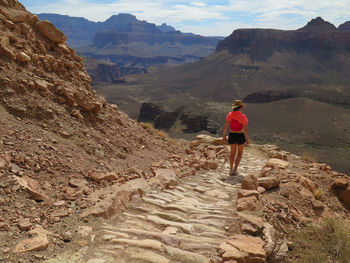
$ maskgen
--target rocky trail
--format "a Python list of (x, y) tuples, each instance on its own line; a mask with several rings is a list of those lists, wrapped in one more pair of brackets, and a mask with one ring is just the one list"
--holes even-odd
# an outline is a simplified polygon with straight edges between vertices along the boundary
[(104, 221), (90, 233), (86, 233), (86, 237), (91, 244), (82, 248), (75, 254), (48, 260), (47, 263), (65, 262), (104, 263), (129, 262), (143, 262), (160, 263), (173, 262), (184, 263), (209, 262), (221, 244), (228, 236), (239, 232), (238, 216), (235, 204), (237, 192), (240, 187), (238, 183), (245, 175), (259, 173), (267, 160), (262, 157), (258, 158), (248, 147), (244, 154), (239, 171), (241, 176), (228, 177), (228, 164), (224, 164), (221, 170), (210, 171), (180, 179), (177, 185), (161, 191), (152, 191), (133, 200), (128, 210), (111, 219)]

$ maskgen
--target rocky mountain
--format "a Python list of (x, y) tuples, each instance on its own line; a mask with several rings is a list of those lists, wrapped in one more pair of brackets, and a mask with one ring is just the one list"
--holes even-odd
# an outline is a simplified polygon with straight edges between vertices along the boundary
[[(174, 143), (169, 142), (166, 137), (150, 127), (142, 126), (129, 118), (114, 105), (109, 104), (90, 87), (91, 80), (82, 63), (82, 59), (66, 43), (66, 36), (48, 21), (40, 21), (36, 15), (31, 14), (16, 0), (0, 1), (0, 189), (0, 232), (1, 262), (17, 262), (20, 257), (23, 262), (30, 262), (34, 257), (28, 250), (42, 250), (50, 246), (47, 253), (65, 247), (65, 243), (72, 239), (64, 234), (68, 231), (75, 232), (77, 222), (83, 223), (81, 214), (87, 211), (91, 214), (109, 216), (141, 190), (141, 185), (149, 187), (159, 168), (173, 167), (174, 163), (171, 159), (174, 154), (185, 155), (185, 149)], [(184, 172), (189, 172), (194, 169), (182, 164), (176, 169), (179, 176)], [(98, 193), (100, 201), (94, 201), (90, 198), (93, 193)], [(46, 229), (55, 232), (55, 238), (48, 237), (49, 233)], [(108, 212), (101, 212), (101, 207), (108, 207)], [(29, 230), (33, 230), (32, 238), (29, 238)], [(109, 194), (119, 192), (118, 197)]]
[(344, 23), (339, 26), (338, 29), (341, 31), (350, 31), (350, 21), (348, 21)]
[(93, 83), (94, 82), (108, 82), (108, 83), (112, 82), (116, 82), (123, 74), (121, 70), (116, 64), (104, 61), (97, 60), (92, 58), (86, 58), (84, 62), (85, 67), (87, 72), (91, 78)]
[[(234, 259), (240, 261), (278, 262), (289, 257), (289, 245), (297, 242), (287, 242), (290, 237), (285, 229), (296, 230), (310, 222), (317, 223), (322, 216), (337, 217), (344, 225), (348, 224), (350, 181), (346, 175), (332, 170), (328, 165), (308, 161), (271, 145), (261, 146), (255, 145), (247, 149), (240, 171), (247, 175), (227, 178), (228, 147), (222, 144), (222, 140), (202, 135), (192, 142), (169, 140), (163, 132), (155, 130), (148, 124), (134, 122), (115, 105), (109, 104), (91, 88), (90, 81), (80, 57), (66, 45), (66, 36), (53, 25), (31, 14), (16, 0), (0, 0), (0, 234), (0, 261), (8, 263), (29, 262), (169, 262), (173, 261), (230, 262)], [(349, 245), (342, 242), (343, 247), (336, 251), (344, 251)], [(298, 252), (290, 257), (301, 258)], [(325, 255), (327, 261), (335, 255)], [(339, 226), (337, 221), (331, 226)]]
[(78, 50), (78, 52), (86, 56), (115, 63), (120, 67), (129, 68), (124, 72), (131, 73), (137, 73), (146, 72), (149, 66), (164, 64), (178, 64), (196, 61), (208, 55), (213, 52), (219, 39), (211, 37), (204, 37), (192, 34), (184, 34), (165, 24), (158, 26), (154, 24), (138, 20), (135, 16), (128, 14), (123, 14), (115, 15), (103, 22), (94, 23), (85, 19), (53, 14), (38, 14), (39, 18), (49, 20), (54, 24), (68, 36), (68, 43)]
[[(333, 136), (338, 138), (335, 144), (342, 148), (349, 143), (349, 123), (346, 116), (350, 102), (350, 74), (348, 70), (350, 66), (350, 33), (339, 29), (319, 17), (311, 21), (303, 28), (288, 31), (268, 29), (237, 29), (228, 37), (218, 43), (215, 53), (197, 62), (180, 66), (160, 69), (153, 73), (126, 77), (124, 84), (111, 86), (96, 86), (97, 90), (106, 96), (109, 101), (117, 103), (131, 116), (136, 119), (145, 113), (136, 113), (135, 105), (142, 109), (142, 102), (163, 104), (162, 113), (154, 118), (158, 125), (163, 116), (167, 116), (164, 126), (174, 125), (168, 130), (178, 134), (186, 131), (197, 132), (201, 129), (220, 134), (224, 120), (225, 111), (230, 110), (230, 104), (234, 98), (241, 98), (247, 103), (251, 103), (258, 114), (254, 114), (254, 123), (259, 124), (252, 129), (252, 133), (257, 135), (256, 139), (264, 142), (285, 143), (296, 141), (305, 147), (293, 147), (293, 151), (310, 150), (318, 158), (349, 172), (350, 166), (346, 164), (345, 157), (349, 150), (334, 150), (328, 143), (326, 134), (334, 132)], [(307, 129), (301, 134), (294, 130), (299, 136), (295, 137), (288, 123), (281, 122), (282, 110), (284, 117), (293, 122), (300, 129)], [(296, 118), (288, 118), (297, 110), (292, 106), (293, 102), (300, 107), (297, 112), (308, 112), (313, 120), (303, 118), (303, 114)], [(202, 122), (193, 129), (188, 127), (182, 113)], [(273, 128), (269, 136), (259, 126), (272, 122)], [(328, 131), (320, 127), (326, 118), (330, 125)], [(315, 108), (325, 111), (325, 118), (320, 118)], [(334, 153), (332, 160), (325, 160), (328, 150)], [(264, 111), (270, 112), (274, 117), (266, 117)], [(284, 134), (281, 142), (279, 134), (272, 135), (276, 132)], [(168, 116), (178, 116), (169, 121)], [(345, 117), (340, 121), (336, 120), (340, 116)], [(126, 91), (132, 92), (133, 96), (129, 96)], [(339, 107), (332, 107), (335, 103)], [(127, 98), (124, 102), (121, 98)]]
[(161, 25), (156, 27), (159, 29), (163, 32), (169, 32), (176, 31), (176, 29), (174, 27), (170, 26), (165, 23), (164, 23)]

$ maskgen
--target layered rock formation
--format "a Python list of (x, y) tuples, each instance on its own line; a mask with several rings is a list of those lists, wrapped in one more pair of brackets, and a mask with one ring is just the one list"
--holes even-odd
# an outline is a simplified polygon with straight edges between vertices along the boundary
[(39, 17), (49, 20), (65, 33), (68, 37), (68, 43), (77, 48), (79, 52), (87, 56), (114, 62), (121, 67), (126, 67), (125, 74), (131, 74), (145, 72), (147, 67), (159, 64), (175, 64), (195, 61), (213, 52), (219, 39), (215, 38), (198, 36), (193, 34), (184, 34), (165, 24), (158, 26), (154, 24), (138, 20), (135, 16), (127, 14), (114, 15), (105, 21), (96, 23), (81, 18), (77, 18), (52, 14), (40, 14)]
[(123, 74), (121, 70), (116, 64), (104, 61), (101, 61), (90, 58), (86, 58), (84, 62), (85, 67), (89, 76), (91, 76), (93, 82), (117, 82), (118, 80)]
[[(41, 233), (42, 228), (48, 228), (63, 221), (74, 222), (85, 209), (95, 205), (97, 201), (90, 200), (89, 196), (96, 191), (106, 197), (105, 188), (112, 185), (117, 189), (121, 185), (134, 179), (141, 179), (146, 186), (155, 175), (152, 171), (161, 168), (173, 168), (173, 162), (163, 163), (173, 154), (183, 155), (186, 151), (165, 140), (153, 129), (146, 129), (119, 111), (117, 105), (110, 105), (91, 88), (90, 83), (91, 79), (85, 70), (82, 61), (75, 51), (66, 45), (66, 36), (48, 21), (40, 21), (37, 16), (30, 14), (17, 0), (2, 0), (0, 4), (0, 183), (0, 229), (6, 233), (0, 240), (1, 249), (0, 262), (14, 262), (18, 255), (11, 252), (20, 253), (29, 250), (45, 249), (53, 239), (47, 239), (48, 233)], [(67, 231), (55, 234), (54, 245), (62, 246), (71, 240), (71, 235)], [(124, 196), (122, 205), (126, 206), (138, 189)], [(177, 164), (176, 175), (183, 175), (184, 167)], [(26, 254), (20, 257), (25, 262), (30, 262), (32, 255)], [(31, 232), (34, 237), (25, 239), (33, 227), (40, 227), (38, 231)], [(65, 229), (55, 226), (58, 232)], [(186, 174), (190, 169), (186, 167)]]
[(265, 29), (243, 29), (235, 30), (233, 34), (224, 40), (219, 42), (216, 50), (219, 51), (224, 50), (228, 50), (233, 54), (249, 54), (252, 60), (264, 61), (273, 56), (274, 52), (294, 51), (298, 54), (306, 53), (318, 56), (333, 56), (343, 51), (348, 52), (350, 51), (350, 36), (347, 32), (338, 30), (335, 26), (319, 17), (312, 20), (304, 27), (294, 31), (288, 31)]

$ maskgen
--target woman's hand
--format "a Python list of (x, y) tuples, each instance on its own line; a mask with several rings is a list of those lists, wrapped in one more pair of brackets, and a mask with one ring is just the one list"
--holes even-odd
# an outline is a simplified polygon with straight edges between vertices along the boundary
[(225, 134), (223, 137), (223, 141), (226, 142), (227, 140), (227, 136)]
[(247, 147), (249, 144), (249, 138), (247, 138), (246, 141), (245, 145), (246, 144)]

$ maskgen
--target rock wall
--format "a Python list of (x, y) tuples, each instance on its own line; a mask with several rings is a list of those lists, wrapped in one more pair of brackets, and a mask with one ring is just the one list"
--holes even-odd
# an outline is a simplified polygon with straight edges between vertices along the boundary
[(228, 37), (218, 43), (216, 50), (219, 51), (227, 49), (234, 54), (241, 54), (239, 53), (249, 54), (253, 60), (261, 60), (265, 61), (274, 54), (274, 52), (286, 50), (292, 50), (298, 53), (307, 53), (316, 54), (321, 56), (330, 55), (329, 51), (335, 52), (350, 51), (350, 34), (345, 30), (339, 30), (333, 25), (320, 18), (318, 18), (311, 21), (304, 27), (298, 30), (285, 31), (281, 30), (265, 29), (240, 29), (236, 30)]

